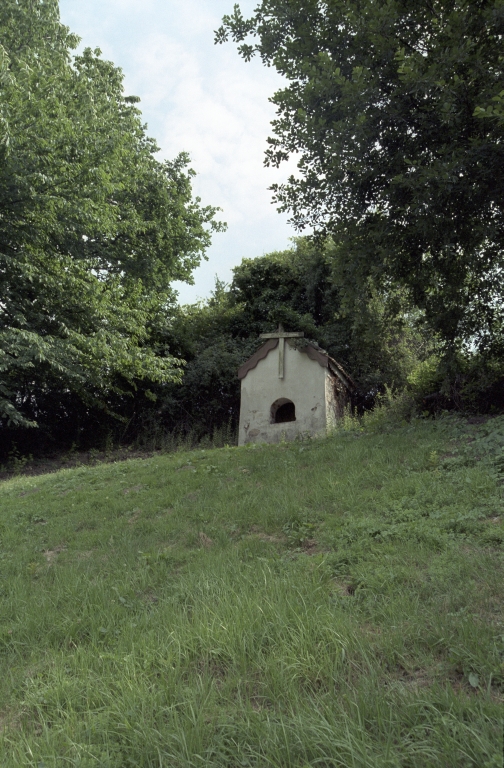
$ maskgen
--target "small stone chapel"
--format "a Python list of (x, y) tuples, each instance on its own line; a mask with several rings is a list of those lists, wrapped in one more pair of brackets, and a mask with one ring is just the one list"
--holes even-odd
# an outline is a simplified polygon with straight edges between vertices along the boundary
[(260, 335), (267, 341), (239, 368), (238, 377), (241, 381), (241, 398), (238, 445), (254, 442), (276, 443), (284, 439), (290, 441), (302, 435), (322, 435), (335, 426), (337, 419), (342, 416), (355, 385), (351, 378), (337, 362), (315, 344), (303, 340), (304, 333), (284, 331), (281, 324), (276, 332)]

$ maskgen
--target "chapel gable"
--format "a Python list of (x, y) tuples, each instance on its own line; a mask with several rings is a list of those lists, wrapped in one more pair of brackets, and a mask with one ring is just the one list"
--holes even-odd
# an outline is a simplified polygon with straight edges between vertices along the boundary
[(325, 434), (333, 428), (342, 416), (355, 386), (351, 378), (338, 363), (316, 344), (304, 341), (303, 332), (286, 332), (280, 324), (276, 332), (261, 334), (265, 342), (239, 369), (238, 377), (241, 381), (241, 395), (239, 433), (239, 445), (251, 442), (275, 442)]

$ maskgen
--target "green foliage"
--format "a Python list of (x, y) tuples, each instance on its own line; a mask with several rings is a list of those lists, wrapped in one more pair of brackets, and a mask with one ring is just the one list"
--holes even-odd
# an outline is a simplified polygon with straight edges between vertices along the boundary
[(124, 96), (121, 71), (90, 48), (72, 59), (70, 53), (79, 40), (60, 24), (57, 0), (5, 0), (0, 9), (0, 290), (0, 416), (4, 424), (33, 425), (44, 410), (38, 401), (49, 391), (63, 395), (69, 391), (88, 403), (100, 403), (106, 411), (109, 392), (131, 390), (138, 380), (165, 382), (179, 378), (178, 362), (166, 351), (152, 344), (152, 335), (165, 325), (166, 308), (175, 299), (168, 284), (174, 279), (188, 280), (210, 241), (210, 231), (217, 228), (212, 207), (203, 208), (191, 196), (191, 171), (183, 154), (170, 163), (155, 160), (156, 144), (146, 136), (135, 97)]
[(417, 397), (422, 398), (440, 389), (442, 385), (442, 376), (440, 370), (440, 360), (438, 356), (433, 354), (426, 359), (418, 363), (408, 376), (407, 382)]
[(266, 65), (273, 66), (288, 81), (271, 99), (278, 109), (265, 161), (275, 167), (294, 155), (300, 157), (296, 174), (273, 188), (280, 210), (289, 211), (299, 230), (310, 224), (319, 232), (331, 232), (339, 247), (344, 290), (357, 303), (369, 280), (386, 290), (397, 284), (406, 288), (414, 304), (423, 312), (433, 331), (440, 336), (451, 356), (462, 343), (501, 355), (503, 342), (502, 285), (504, 232), (502, 179), (504, 124), (502, 119), (504, 14), (501, 0), (435, 2), (319, 0), (263, 0), (250, 19), (244, 19), (237, 4), (215, 35), (218, 43), (232, 38), (247, 61), (257, 52)]
[(349, 433), (301, 444), (191, 452), (75, 469), (37, 477), (16, 477), (0, 485), (1, 532), (0, 671), (0, 763), (7, 768), (70, 765), (114, 768), (263, 766), (387, 768), (391, 766), (497, 768), (502, 758), (503, 630), (503, 417), (473, 424), (453, 417), (419, 422), (387, 433)]
[[(347, 368), (359, 386), (353, 403), (361, 409), (372, 404), (375, 396), (387, 386), (401, 387), (406, 384), (407, 375), (430, 347), (403, 308), (406, 304), (399, 292), (395, 292), (395, 315), (389, 312), (383, 296), (371, 287), (358, 307), (345, 303), (341, 297), (335, 274), (332, 241), (317, 246), (305, 238), (297, 238), (290, 249), (243, 261), (234, 269), (232, 282), (228, 287), (218, 281), (210, 301), (181, 308), (174, 312), (167, 335), (158, 339), (186, 362), (182, 383), (156, 388), (157, 400), (150, 410), (156, 415), (147, 421), (147, 430), (151, 435), (155, 429), (153, 420), (167, 433), (175, 430), (209, 435), (226, 424), (236, 429), (239, 411), (240, 383), (236, 376), (239, 367), (261, 343), (260, 334), (274, 329), (280, 321), (289, 329), (303, 331), (306, 338), (318, 343)], [(135, 425), (150, 407), (145, 403), (139, 412)]]
[(195, 439), (209, 438), (215, 430), (231, 430), (230, 441), (234, 441), (239, 412), (240, 392), (240, 383), (237, 377), (237, 369), (258, 347), (258, 339), (251, 329), (248, 334), (241, 320), (241, 309), (234, 304), (225, 286), (218, 281), (212, 297), (206, 302), (185, 306), (174, 311), (169, 328), (162, 342), (187, 362), (181, 383), (156, 388), (158, 399), (155, 407), (158, 421), (166, 432), (178, 431), (184, 433), (193, 433)]
[(504, 411), (504, 361), (496, 357), (474, 353), (458, 355), (456, 359), (457, 374), (451, 377), (444, 360), (437, 355), (433, 355), (418, 364), (408, 376), (407, 390), (414, 399), (419, 410), (434, 413), (443, 410), (460, 410), (470, 413), (496, 413)]

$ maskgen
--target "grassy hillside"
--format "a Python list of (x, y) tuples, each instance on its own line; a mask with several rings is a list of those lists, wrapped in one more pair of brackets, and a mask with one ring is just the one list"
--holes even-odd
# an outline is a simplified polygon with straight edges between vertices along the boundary
[(504, 420), (504, 416), (477, 425), (453, 419), (419, 423), (377, 435), (350, 431), (328, 439), (295, 444), (184, 453), (69, 470), (37, 477), (17, 477), (1, 484), (0, 765), (10, 767), (202, 768), (342, 766), (352, 768), (447, 767), (499, 768), (502, 764), (502, 694), (504, 686), (503, 560)]

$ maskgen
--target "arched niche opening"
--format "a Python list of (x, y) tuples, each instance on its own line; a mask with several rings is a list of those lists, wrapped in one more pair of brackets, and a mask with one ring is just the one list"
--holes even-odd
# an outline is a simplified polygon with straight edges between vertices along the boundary
[(284, 398), (280, 398), (273, 403), (271, 407), (271, 423), (282, 423), (296, 421), (295, 405), (291, 400)]

